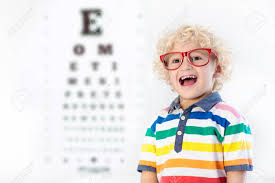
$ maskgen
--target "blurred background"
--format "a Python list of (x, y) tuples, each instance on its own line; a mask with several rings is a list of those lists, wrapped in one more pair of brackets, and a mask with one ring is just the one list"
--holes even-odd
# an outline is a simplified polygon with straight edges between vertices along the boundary
[(275, 83), (274, 61), (275, 21), (274, 1), (268, 0), (257, 1), (217, 0), (208, 1), (200, 0), (173, 0), (169, 1), (159, 0), (81, 0), (77, 1), (67, 0), (20, 0), (0, 1), (0, 43), (1, 55), (0, 78), (1, 87), (0, 170), (0, 183), (79, 183), (140, 182), (140, 174), (136, 171), (143, 138), (146, 131), (146, 125), (160, 109), (167, 107), (176, 96), (163, 81), (158, 80), (152, 69), (152, 61), (156, 52), (155, 47), (157, 41), (163, 33), (182, 24), (199, 24), (210, 27), (234, 52), (234, 70), (232, 79), (220, 92), (225, 100), (238, 108), (245, 116), (250, 123), (254, 141), (254, 171), (248, 173), (247, 183), (275, 183), (274, 168), (275, 154), (275, 124), (273, 120)]

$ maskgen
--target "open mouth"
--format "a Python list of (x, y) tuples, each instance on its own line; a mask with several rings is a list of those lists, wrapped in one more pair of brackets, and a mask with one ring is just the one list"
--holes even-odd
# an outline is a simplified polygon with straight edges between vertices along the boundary
[(197, 80), (197, 76), (195, 75), (190, 75), (186, 76), (183, 76), (179, 78), (179, 83), (183, 86), (191, 86), (195, 84)]

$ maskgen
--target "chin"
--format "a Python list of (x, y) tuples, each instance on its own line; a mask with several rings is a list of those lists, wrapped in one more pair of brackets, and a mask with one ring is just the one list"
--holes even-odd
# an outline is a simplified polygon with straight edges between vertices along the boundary
[(193, 91), (189, 91), (183, 92), (182, 90), (179, 94), (179, 91), (178, 93), (181, 97), (183, 99), (189, 100), (198, 98), (210, 92), (205, 91), (201, 91), (201, 92), (197, 90)]
[(182, 92), (178, 94), (184, 99), (190, 99), (188, 100), (193, 99), (194, 99), (200, 96), (200, 94), (196, 92)]

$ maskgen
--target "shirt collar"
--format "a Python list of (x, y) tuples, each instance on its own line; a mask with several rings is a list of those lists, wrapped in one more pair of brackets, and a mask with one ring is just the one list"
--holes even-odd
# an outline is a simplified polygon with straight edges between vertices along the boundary
[[(203, 110), (208, 111), (216, 104), (221, 101), (222, 101), (221, 97), (218, 91), (214, 91), (216, 92), (212, 92), (211, 94), (197, 102), (192, 105), (195, 105), (202, 108)], [(168, 114), (172, 113), (174, 109), (179, 109), (181, 108), (180, 101), (180, 95), (178, 95), (173, 101), (170, 105), (169, 107)]]

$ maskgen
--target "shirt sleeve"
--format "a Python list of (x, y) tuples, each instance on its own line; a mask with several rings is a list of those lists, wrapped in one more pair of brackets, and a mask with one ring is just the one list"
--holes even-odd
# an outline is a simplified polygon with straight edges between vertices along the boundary
[(138, 172), (142, 172), (143, 170), (148, 171), (156, 172), (156, 143), (155, 145), (156, 137), (155, 129), (154, 125), (155, 125), (156, 118), (155, 121), (151, 121), (147, 127), (145, 135), (143, 139), (143, 143), (141, 149), (138, 166), (137, 169)]
[(241, 170), (248, 171), (253, 171), (252, 156), (253, 156), (252, 151), (252, 136), (250, 126), (249, 124), (244, 117), (238, 113), (237, 112), (238, 116), (234, 116), (233, 120), (232, 118), (229, 125), (225, 128), (224, 133), (224, 138), (222, 143), (224, 156), (224, 168), (226, 172), (231, 171), (237, 171)]

